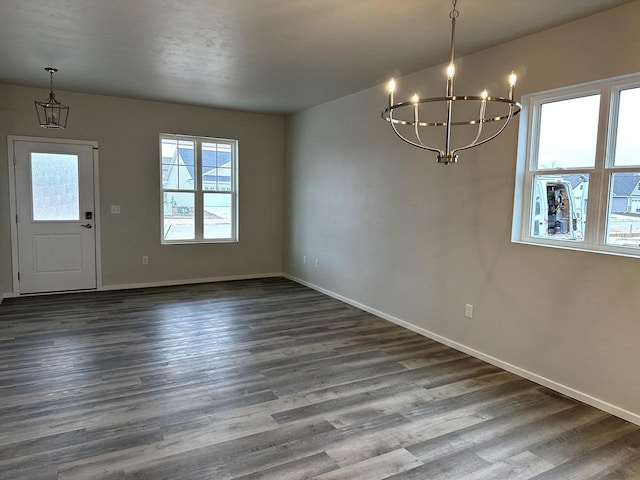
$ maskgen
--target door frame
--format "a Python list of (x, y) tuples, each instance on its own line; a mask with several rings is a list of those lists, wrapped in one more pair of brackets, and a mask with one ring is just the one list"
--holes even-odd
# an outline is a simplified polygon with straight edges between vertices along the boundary
[[(81, 145), (92, 147), (93, 155), (94, 208), (95, 247), (96, 277), (96, 290), (102, 290), (101, 249), (99, 187), (99, 170), (98, 166), (99, 156), (98, 141), (93, 141), (40, 137), (7, 135), (9, 184), (9, 205), (11, 233), (12, 267), (12, 297), (21, 295), (18, 277), (18, 232), (16, 220), (17, 206), (15, 168), (14, 162), (15, 158), (14, 141), (49, 143)], [(29, 295), (41, 295), (37, 293)]]

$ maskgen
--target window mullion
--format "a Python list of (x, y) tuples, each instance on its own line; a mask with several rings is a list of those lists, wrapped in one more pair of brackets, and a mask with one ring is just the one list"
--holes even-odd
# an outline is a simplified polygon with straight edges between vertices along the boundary
[(194, 160), (194, 183), (195, 191), (194, 210), (195, 236), (196, 240), (202, 240), (204, 237), (204, 214), (203, 197), (202, 174), (202, 141), (197, 139)]
[(608, 145), (607, 138), (609, 128), (610, 112), (610, 89), (605, 86), (600, 91), (600, 106), (596, 145), (596, 157), (593, 171), (590, 173), (589, 192), (589, 201), (587, 207), (587, 218), (585, 228), (585, 244), (594, 246), (602, 245), (605, 232), (604, 221), (606, 217), (607, 201), (606, 197), (607, 187), (607, 176), (605, 173), (605, 168), (607, 160)]

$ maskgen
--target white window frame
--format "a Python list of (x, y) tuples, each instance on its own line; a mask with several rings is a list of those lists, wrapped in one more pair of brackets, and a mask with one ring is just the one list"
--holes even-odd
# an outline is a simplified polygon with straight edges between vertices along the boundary
[[(609, 193), (612, 174), (629, 172), (640, 173), (640, 165), (635, 167), (614, 167), (614, 160), (617, 122), (620, 92), (630, 88), (640, 88), (640, 73), (531, 94), (523, 96), (521, 100), (523, 107), (520, 118), (512, 231), (512, 242), (548, 247), (616, 255), (640, 258), (640, 247), (622, 247), (606, 244)], [(593, 168), (565, 168), (536, 170), (537, 162), (541, 106), (547, 103), (591, 95), (600, 94), (600, 103), (595, 164)], [(553, 174), (589, 173), (589, 185), (585, 232), (583, 241), (575, 241), (533, 236), (530, 231), (534, 201), (532, 188), (534, 175)]]
[[(160, 133), (159, 138), (159, 151), (160, 211), (160, 237), (162, 245), (214, 243), (230, 243), (239, 241), (238, 228), (238, 141), (234, 139), (226, 139), (220, 138)], [(164, 188), (163, 181), (163, 168), (162, 143), (164, 139), (194, 142), (194, 168), (195, 176), (193, 190)], [(193, 239), (181, 239), (169, 240), (165, 239), (164, 194), (172, 192), (194, 192), (194, 210), (195, 234)], [(231, 146), (231, 190), (212, 190), (203, 188), (202, 171), (202, 143), (212, 143), (225, 144)], [(216, 193), (229, 194), (231, 198), (231, 235), (227, 238), (204, 238), (204, 197), (205, 193)]]

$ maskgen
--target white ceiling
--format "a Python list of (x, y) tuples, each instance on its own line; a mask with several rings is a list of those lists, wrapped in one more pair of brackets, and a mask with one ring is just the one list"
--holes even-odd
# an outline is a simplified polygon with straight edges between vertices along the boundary
[[(0, 82), (41, 87), (45, 97), (49, 78), (43, 67), (57, 67), (60, 71), (54, 76), (54, 89), (139, 98), (270, 113), (290, 113), (380, 84), (391, 76), (405, 75), (447, 61), (450, 37), (449, 0), (0, 0)], [(467, 54), (626, 3), (631, 0), (459, 0), (456, 45), (457, 55)]]

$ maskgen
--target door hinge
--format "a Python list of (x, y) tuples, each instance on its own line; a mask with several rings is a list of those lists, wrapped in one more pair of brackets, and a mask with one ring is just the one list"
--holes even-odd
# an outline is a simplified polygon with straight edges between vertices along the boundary
[(16, 157), (14, 154), (13, 161), (14, 167), (16, 164)]
[(18, 214), (16, 214), (16, 218), (15, 219), (17, 225), (18, 222)]
[(18, 280), (20, 280), (20, 272), (18, 272), (17, 275)]

